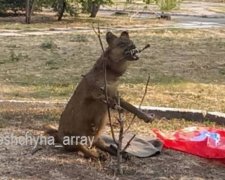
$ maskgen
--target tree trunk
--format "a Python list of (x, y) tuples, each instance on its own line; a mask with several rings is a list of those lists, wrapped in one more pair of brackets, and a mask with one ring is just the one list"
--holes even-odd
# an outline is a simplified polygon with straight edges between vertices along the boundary
[(91, 13), (90, 17), (96, 17), (97, 14), (99, 10), (100, 6), (100, 4), (92, 3), (91, 8)]
[(60, 2), (59, 0), (59, 4), (58, 15), (58, 21), (61, 21), (66, 8), (66, 1), (65, 0), (61, 0)]
[(30, 6), (30, 13), (32, 17), (33, 13), (37, 0), (32, 0)]
[(28, 24), (30, 24), (31, 16), (30, 1), (31, 0), (26, 0), (26, 17), (25, 22)]

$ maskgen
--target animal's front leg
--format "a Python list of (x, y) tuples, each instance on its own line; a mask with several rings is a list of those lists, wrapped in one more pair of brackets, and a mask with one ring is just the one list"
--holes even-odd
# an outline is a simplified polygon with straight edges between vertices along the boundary
[(146, 122), (152, 122), (154, 118), (154, 115), (148, 115), (141, 111), (131, 104), (127, 102), (121, 98), (120, 101), (120, 106), (124, 109), (134, 114), (139, 118), (144, 120)]
[(89, 149), (85, 146), (81, 145), (77, 145), (77, 147), (76, 148), (84, 154), (84, 157), (89, 158), (99, 158), (99, 155), (97, 151), (91, 150)]
[[(95, 143), (95, 146), (101, 150), (106, 152), (113, 156), (117, 156), (117, 148), (115, 146), (111, 145), (107, 145), (103, 139), (99, 138)], [(126, 152), (122, 152), (122, 154), (121, 154), (124, 159), (128, 160), (130, 157), (128, 153)]]
[[(103, 139), (99, 138), (98, 139), (95, 143), (95, 146), (101, 150), (109, 153), (109, 154), (113, 156), (117, 156), (117, 148), (115, 146), (111, 145), (107, 145), (104, 141)], [(131, 157), (127, 154), (129, 153), (123, 152), (122, 153), (122, 157), (125, 159), (129, 159)]]
[(110, 108), (115, 109), (116, 109), (117, 105), (117, 99), (113, 97), (108, 95), (106, 100), (106, 96), (103, 91), (99, 91), (97, 92), (92, 92), (92, 98), (96, 100), (104, 103), (109, 105)]
[[(148, 115), (138, 109), (134, 106), (123, 99), (122, 98), (118, 99), (119, 98), (115, 95), (112, 96), (108, 96), (108, 103), (110, 107), (110, 108), (120, 110), (124, 109), (134, 114), (139, 118), (144, 120), (147, 124), (147, 122), (152, 122), (154, 118), (154, 114)], [(100, 94), (98, 95), (98, 99), (105, 103), (107, 103), (105, 95), (102, 89), (100, 90), (102, 90)]]
[(117, 150), (112, 148), (105, 143), (104, 140), (101, 139), (101, 138), (97, 138), (99, 139), (95, 142), (95, 146), (101, 150), (107, 152), (112, 155), (116, 156), (117, 154)]

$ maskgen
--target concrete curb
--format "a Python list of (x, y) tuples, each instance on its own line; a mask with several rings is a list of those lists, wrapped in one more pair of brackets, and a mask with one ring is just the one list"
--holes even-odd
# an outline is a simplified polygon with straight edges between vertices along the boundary
[[(191, 17), (208, 18), (225, 18), (225, 15), (221, 13), (220, 13), (216, 15), (212, 15), (198, 14), (192, 14), (182, 13), (168, 12), (170, 13), (165, 13), (170, 15), (173, 16), (180, 16)], [(99, 10), (101, 11), (114, 12), (118, 12), (133, 13), (137, 13), (137, 11), (138, 10), (132, 10), (116, 9), (106, 9), (103, 8)], [(163, 13), (160, 11), (148, 11), (140, 10), (142, 11), (138, 11), (139, 14), (145, 14), (156, 15), (160, 15)]]
[[(183, 119), (188, 120), (201, 122), (206, 121), (211, 121), (216, 123), (217, 124), (221, 125), (225, 125), (225, 113), (215, 112), (209, 112), (201, 110), (190, 109), (174, 108), (160, 107), (146, 106), (142, 106), (141, 109), (144, 112), (148, 114), (152, 114), (151, 113), (155, 114), (156, 118), (161, 118), (172, 119), (174, 118), (179, 119)], [(19, 104), (42, 104), (44, 107), (49, 105), (54, 106), (58, 106), (63, 107), (65, 106), (67, 102), (65, 101), (53, 102), (55, 101), (38, 101), (20, 100), (0, 100), (0, 103), (7, 103), (14, 104), (12, 103)]]
[(190, 109), (172, 108), (158, 107), (146, 106), (142, 106), (141, 109), (144, 112), (148, 114), (152, 113), (155, 114), (156, 118), (160, 118), (173, 119), (173, 118), (180, 119), (184, 119), (188, 120), (201, 122), (206, 121), (211, 121), (216, 123), (217, 124), (221, 125), (225, 125), (225, 113), (215, 112), (210, 112), (199, 110)]

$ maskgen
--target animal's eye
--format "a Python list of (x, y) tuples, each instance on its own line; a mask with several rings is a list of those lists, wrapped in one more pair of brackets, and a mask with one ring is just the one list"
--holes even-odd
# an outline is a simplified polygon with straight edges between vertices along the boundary
[(128, 47), (131, 49), (135, 49), (137, 47), (133, 44)]

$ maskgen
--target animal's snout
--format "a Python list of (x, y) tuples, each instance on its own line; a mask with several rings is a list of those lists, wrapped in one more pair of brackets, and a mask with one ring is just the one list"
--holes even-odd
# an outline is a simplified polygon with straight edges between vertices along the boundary
[(133, 46), (130, 48), (125, 50), (125, 56), (132, 58), (129, 60), (138, 60), (139, 58), (137, 55), (137, 53), (140, 51), (134, 46)]
[(139, 51), (135, 48), (136, 49), (132, 49), (131, 48), (130, 53), (132, 56), (136, 55)]

